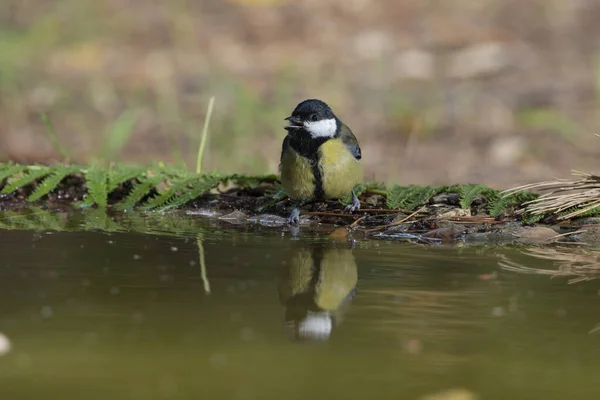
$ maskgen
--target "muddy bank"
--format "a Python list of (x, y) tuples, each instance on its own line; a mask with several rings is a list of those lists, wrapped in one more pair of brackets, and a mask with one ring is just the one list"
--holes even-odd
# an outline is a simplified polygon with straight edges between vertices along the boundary
[[(87, 193), (84, 178), (69, 175), (52, 191), (35, 202), (26, 200), (34, 192), (35, 184), (26, 185), (9, 194), (0, 194), (0, 227), (6, 229), (75, 229), (84, 225), (92, 229), (115, 230), (137, 230), (152, 229), (152, 216), (169, 216), (170, 231), (193, 232), (196, 218), (208, 219), (221, 229), (253, 229), (258, 227), (297, 234), (304, 232), (327, 236), (335, 240), (361, 240), (368, 239), (404, 241), (427, 244), (468, 244), (477, 245), (579, 243), (595, 243), (600, 241), (600, 218), (582, 218), (559, 222), (550, 216), (532, 224), (516, 213), (517, 207), (507, 208), (506, 212), (495, 217), (486, 214), (487, 198), (478, 195), (469, 208), (462, 208), (459, 193), (442, 193), (428, 199), (413, 209), (388, 209), (385, 195), (366, 190), (360, 195), (361, 209), (353, 214), (345, 212), (342, 204), (337, 201), (311, 203), (303, 206), (299, 226), (290, 226), (285, 219), (292, 206), (291, 200), (273, 195), (273, 184), (265, 183), (249, 188), (234, 187), (221, 191), (211, 191), (168, 211), (123, 212), (115, 208), (131, 190), (132, 184), (127, 182), (109, 194), (107, 207), (84, 206)], [(75, 223), (67, 216), (84, 210), (84, 214)]]

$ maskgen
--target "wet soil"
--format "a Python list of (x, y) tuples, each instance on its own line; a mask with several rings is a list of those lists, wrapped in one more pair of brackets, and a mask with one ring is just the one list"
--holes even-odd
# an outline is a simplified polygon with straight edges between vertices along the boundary
[[(272, 185), (266, 184), (252, 189), (232, 188), (223, 192), (209, 192), (189, 202), (175, 211), (212, 218), (223, 222), (223, 226), (259, 225), (273, 227), (286, 227), (318, 231), (338, 240), (369, 239), (412, 241), (416, 243), (433, 244), (448, 244), (457, 243), (483, 245), (490, 244), (528, 243), (545, 245), (555, 243), (600, 243), (600, 219), (584, 218), (559, 222), (550, 216), (534, 224), (524, 222), (521, 216), (512, 212), (494, 218), (484, 213), (486, 198), (480, 197), (473, 201), (469, 209), (460, 208), (457, 193), (448, 193), (434, 196), (425, 204), (413, 210), (387, 208), (384, 196), (367, 192), (360, 195), (361, 209), (351, 213), (344, 210), (344, 206), (339, 201), (314, 202), (302, 206), (299, 226), (290, 226), (286, 219), (294, 204), (287, 198), (278, 201), (269, 195)], [(26, 201), (35, 185), (26, 185), (10, 195), (0, 194), (0, 211), (24, 211), (33, 206), (48, 210), (65, 211), (78, 208), (87, 193), (84, 178), (72, 174), (63, 180), (56, 189), (36, 202)], [(107, 212), (114, 215), (119, 213), (114, 206), (128, 194), (133, 182), (127, 182), (110, 194)]]

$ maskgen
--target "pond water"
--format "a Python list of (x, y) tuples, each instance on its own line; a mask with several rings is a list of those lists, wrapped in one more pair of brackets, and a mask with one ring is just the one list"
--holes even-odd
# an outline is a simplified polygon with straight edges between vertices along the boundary
[[(535, 249), (508, 247), (425, 246), (403, 242), (333, 242), (322, 235), (285, 228), (227, 228), (197, 216), (188, 216), (188, 229), (175, 233), (164, 228), (145, 233), (95, 229), (62, 231), (0, 230), (0, 399), (308, 399), (536, 399), (599, 399), (600, 387), (596, 382), (600, 368), (600, 280), (569, 281), (579, 275), (551, 277), (552, 270), (579, 271), (569, 250)], [(583, 278), (594, 274), (584, 267)]]

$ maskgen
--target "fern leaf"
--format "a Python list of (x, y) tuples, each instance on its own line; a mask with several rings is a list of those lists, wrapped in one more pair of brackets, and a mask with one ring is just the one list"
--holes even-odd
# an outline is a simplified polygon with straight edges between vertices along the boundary
[(1, 192), (1, 193), (6, 194), (12, 193), (18, 189), (23, 187), (46, 175), (50, 172), (50, 168), (43, 166), (32, 166), (28, 167), (26, 171), (18, 174), (12, 178), (9, 178), (9, 180)]
[(489, 207), (489, 212), (490, 216), (495, 217), (499, 216), (507, 211), (508, 207), (518, 207), (524, 203), (533, 200), (539, 196), (538, 194), (529, 192), (517, 192), (505, 197), (501, 197), (500, 195), (493, 196), (493, 198), (490, 202)]
[(194, 172), (185, 167), (185, 165), (173, 164), (169, 164), (157, 163), (151, 170), (153, 174), (164, 176), (166, 179), (173, 180), (177, 180), (181, 179), (190, 178), (197, 176)]
[(386, 206), (391, 209), (404, 208), (412, 210), (425, 203), (434, 195), (444, 192), (447, 187), (443, 186), (436, 187), (413, 185), (403, 187), (395, 185), (387, 192)]
[(21, 218), (35, 230), (54, 230), (59, 231), (64, 230), (64, 225), (60, 218), (60, 214), (52, 211), (45, 210), (39, 207), (30, 207), (22, 211)]
[(88, 196), (84, 203), (89, 206), (95, 204), (100, 208), (106, 207), (108, 199), (107, 185), (108, 183), (108, 175), (107, 171), (95, 166), (90, 166), (85, 172), (86, 184)]
[(43, 210), (39, 210), (33, 214), (33, 219), (35, 222), (38, 229), (45, 230), (63, 231), (65, 228), (64, 223), (60, 219), (59, 213)]
[(538, 222), (545, 216), (543, 215), (524, 215), (522, 219), (522, 223), (525, 225), (530, 225)]
[(600, 206), (593, 206), (597, 201), (591, 201), (582, 203), (562, 211), (557, 214), (559, 219), (574, 218), (578, 218), (596, 216), (600, 211)]
[(508, 206), (514, 203), (514, 199), (509, 197), (501, 198), (499, 197), (492, 202), (489, 206), (489, 215), (494, 218), (506, 212)]
[(177, 192), (185, 190), (189, 184), (193, 183), (193, 180), (189, 178), (185, 178), (183, 179), (175, 180), (171, 181), (171, 185), (164, 190), (160, 192), (155, 196), (148, 200), (141, 208), (145, 210), (148, 210), (159, 207), (164, 205), (172, 198), (176, 196)]
[(154, 176), (146, 176), (138, 178), (139, 183), (136, 184), (128, 195), (121, 201), (117, 207), (117, 209), (122, 211), (134, 208), (143, 198), (150, 194), (151, 190), (155, 188), (158, 184), (164, 181), (164, 177), (160, 175), (156, 175)]
[(402, 187), (398, 185), (394, 185), (389, 191), (386, 197), (386, 204), (389, 209), (395, 209), (400, 207), (408, 192), (409, 188), (407, 187)]
[(0, 184), (3, 184), (2, 183), (5, 179), (18, 174), (26, 170), (27, 167), (24, 165), (9, 163), (8, 164), (4, 164), (0, 165)]
[(469, 185), (463, 185), (460, 190), (460, 202), (461, 208), (466, 209), (470, 208), (471, 204), (476, 197), (480, 195), (486, 196), (490, 202), (493, 201), (493, 196), (497, 196), (497, 191), (480, 184), (471, 184)]
[(172, 182), (171, 186), (147, 202), (142, 208), (146, 210), (157, 208), (162, 209), (167, 209), (179, 207), (196, 198), (217, 186), (223, 182), (229, 180), (228, 176), (222, 177), (213, 175), (186, 177), (177, 181)]
[(130, 181), (137, 177), (143, 176), (145, 170), (137, 167), (121, 166), (116, 167), (112, 168), (108, 171), (108, 176), (107, 193), (110, 193), (119, 187), (122, 183)]
[(123, 230), (123, 227), (112, 219), (107, 213), (106, 208), (98, 208), (86, 215), (84, 226), (86, 230), (95, 230), (97, 229), (105, 231), (118, 231)]
[(186, 188), (185, 192), (178, 196), (175, 194), (169, 198), (161, 205), (156, 208), (162, 211), (182, 206), (191, 201), (199, 197), (212, 189), (223, 181), (219, 178), (207, 176), (200, 179), (196, 179), (196, 182), (190, 183), (191, 187)]
[(6, 229), (35, 230), (43, 230), (45, 226), (40, 226), (39, 222), (36, 220), (35, 215), (29, 210), (24, 210), (19, 212), (9, 211), (5, 211), (0, 219), (0, 226), (2, 226)]
[(18, 213), (14, 211), (7, 210), (3, 212), (0, 218), (0, 225), (5, 229), (11, 229), (9, 230), (17, 229), (21, 229), (26, 230), (31, 229), (31, 222), (27, 221), (24, 215)]
[(28, 201), (32, 202), (37, 200), (53, 191), (64, 178), (70, 174), (78, 170), (78, 168), (74, 167), (69, 167), (60, 165), (62, 166), (53, 167), (53, 172), (49, 175), (43, 179), (43, 181), (39, 183), (34, 191), (30, 195), (27, 199)]
[(434, 187), (414, 186), (409, 192), (406, 198), (402, 203), (403, 207), (409, 210), (413, 210), (426, 202), (433, 196), (437, 193), (438, 188)]

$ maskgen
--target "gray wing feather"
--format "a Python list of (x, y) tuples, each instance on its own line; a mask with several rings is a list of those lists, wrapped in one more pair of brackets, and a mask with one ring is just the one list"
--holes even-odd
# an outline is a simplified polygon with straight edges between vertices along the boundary
[(349, 151), (354, 157), (356, 160), (360, 160), (362, 158), (362, 154), (360, 146), (358, 141), (354, 135), (350, 128), (345, 125), (343, 125), (341, 129), (340, 134), (342, 141), (345, 145)]

